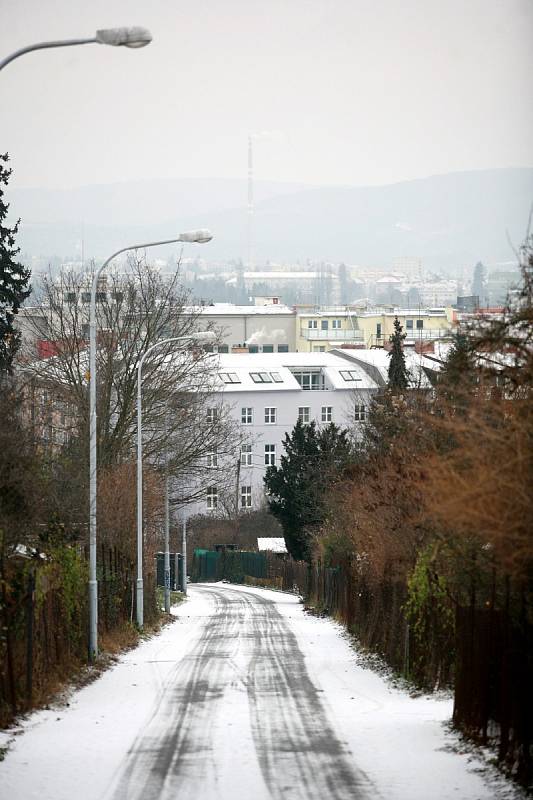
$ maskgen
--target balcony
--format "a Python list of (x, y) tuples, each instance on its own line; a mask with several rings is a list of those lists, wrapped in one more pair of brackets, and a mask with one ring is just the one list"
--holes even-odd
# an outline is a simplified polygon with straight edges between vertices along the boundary
[[(414, 329), (404, 330), (406, 337), (404, 344), (409, 345), (422, 341), (426, 342), (440, 340), (450, 339), (454, 331), (450, 328), (442, 328), (440, 329)], [(369, 347), (383, 347), (389, 340), (390, 334), (383, 335), (371, 334), (368, 343)]]
[(334, 341), (338, 342), (357, 341), (364, 342), (363, 330), (353, 330), (331, 329), (327, 330), (307, 328), (301, 328), (300, 333), (301, 337), (310, 341)]

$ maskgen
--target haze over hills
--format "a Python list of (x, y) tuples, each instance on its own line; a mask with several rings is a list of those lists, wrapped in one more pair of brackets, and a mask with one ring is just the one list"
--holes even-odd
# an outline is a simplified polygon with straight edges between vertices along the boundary
[[(255, 181), (254, 251), (256, 265), (281, 261), (327, 260), (388, 267), (397, 256), (422, 256), (425, 267), (448, 271), (483, 260), (488, 263), (515, 260), (510, 241), (518, 247), (524, 239), (533, 198), (533, 168), (512, 168), (454, 173), (378, 187), (321, 186)], [(18, 241), (24, 254), (45, 257), (79, 257), (81, 240), (83, 236), (85, 257), (103, 258), (125, 244), (167, 237), (177, 231), (199, 227), (211, 227), (216, 237), (208, 246), (186, 250), (210, 259), (246, 259), (246, 180), (169, 179), (84, 187), (72, 190), (16, 189), (9, 192), (12, 216), (22, 217)]]

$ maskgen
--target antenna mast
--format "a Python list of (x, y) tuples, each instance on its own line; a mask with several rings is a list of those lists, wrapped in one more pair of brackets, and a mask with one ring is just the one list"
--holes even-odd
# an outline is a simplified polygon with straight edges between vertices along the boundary
[(247, 236), (247, 264), (249, 272), (254, 270), (253, 262), (253, 218), (254, 210), (253, 187), (253, 163), (252, 140), (252, 136), (251, 133), (248, 137), (248, 200), (247, 211), (248, 215)]

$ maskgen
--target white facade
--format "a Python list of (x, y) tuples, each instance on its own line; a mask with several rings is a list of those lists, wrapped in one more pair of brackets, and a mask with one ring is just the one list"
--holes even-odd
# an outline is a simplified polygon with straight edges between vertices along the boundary
[(199, 309), (192, 309), (191, 313), (198, 315), (198, 326), (200, 330), (207, 328), (209, 324), (221, 332), (221, 343), (230, 353), (232, 348), (247, 346), (257, 352), (287, 352), (295, 349), (295, 310), (275, 302), (262, 305), (239, 306), (227, 303), (216, 303)]
[[(359, 424), (364, 424), (372, 395), (379, 387), (363, 368), (342, 356), (329, 353), (288, 353), (284, 354), (241, 354), (213, 356), (216, 386), (220, 391), (213, 396), (213, 403), (222, 402), (228, 407), (241, 435), (240, 447), (241, 452), (239, 469), (235, 470), (235, 484), (231, 491), (232, 497), (238, 497), (241, 510), (261, 508), (265, 502), (263, 479), (267, 465), (279, 466), (285, 434), (290, 433), (299, 417), (305, 422), (315, 421), (319, 426), (333, 422), (342, 427), (352, 427), (354, 420)], [(216, 498), (212, 486), (208, 496), (191, 510), (193, 514), (222, 513), (223, 497)]]

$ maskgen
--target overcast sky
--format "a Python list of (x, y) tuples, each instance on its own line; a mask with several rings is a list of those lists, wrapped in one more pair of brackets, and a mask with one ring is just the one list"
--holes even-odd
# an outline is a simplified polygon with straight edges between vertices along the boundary
[(533, 165), (533, 0), (201, 0), (0, 0), (0, 55), (5, 55), (30, 42), (90, 35), (99, 27), (139, 24), (152, 30), (153, 44), (138, 51), (94, 45), (32, 53), (10, 63), (0, 75), (0, 150), (9, 150), (14, 170), (11, 186), (58, 187), (159, 177), (246, 177), (247, 133), (272, 130), (254, 145), (257, 178), (318, 184), (380, 184), (458, 170)]

